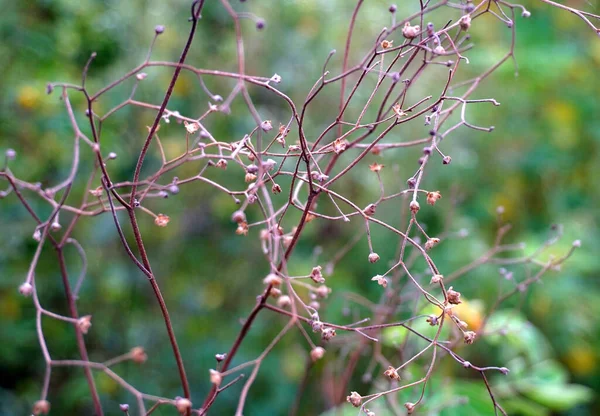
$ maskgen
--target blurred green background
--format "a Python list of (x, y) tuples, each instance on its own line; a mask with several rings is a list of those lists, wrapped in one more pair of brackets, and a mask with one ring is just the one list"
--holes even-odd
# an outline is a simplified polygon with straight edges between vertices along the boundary
[[(548, 254), (561, 255), (579, 238), (583, 245), (558, 273), (550, 273), (525, 296), (504, 305), (521, 309), (508, 317), (516, 335), (503, 340), (487, 338), (460, 352), (475, 363), (508, 366), (513, 372), (506, 378), (493, 378), (500, 401), (512, 415), (600, 415), (600, 299), (599, 258), (600, 152), (600, 42), (586, 25), (570, 14), (530, 0), (531, 19), (517, 18), (517, 77), (512, 62), (505, 63), (476, 93), (476, 98), (495, 97), (503, 106), (469, 106), (468, 118), (476, 124), (497, 126), (491, 135), (462, 128), (446, 139), (442, 149), (454, 159), (451, 166), (431, 165), (424, 186), (447, 195), (436, 208), (420, 213), (434, 234), (444, 228), (453, 193), (459, 199), (449, 230), (468, 229), (469, 237), (441, 245), (432, 255), (445, 275), (479, 257), (494, 241), (497, 205), (505, 206), (505, 218), (514, 225), (507, 241), (525, 243), (528, 254), (547, 239), (551, 224), (562, 224), (565, 236)], [(19, 156), (9, 165), (17, 177), (51, 187), (69, 174), (73, 136), (59, 92), (44, 94), (47, 81), (80, 82), (82, 68), (93, 50), (98, 54), (89, 72), (88, 89), (95, 91), (143, 61), (157, 24), (166, 25), (153, 52), (153, 60), (176, 60), (187, 35), (189, 2), (60, 0), (10, 2), (0, 2), (0, 151), (13, 147)], [(229, 216), (236, 208), (230, 197), (195, 183), (168, 199), (151, 201), (153, 210), (170, 215), (168, 228), (156, 228), (149, 217), (142, 217), (142, 230), (178, 336), (196, 402), (201, 402), (209, 388), (208, 369), (214, 367), (214, 353), (227, 352), (262, 286), (269, 265), (261, 257), (257, 229), (244, 238), (236, 236)], [(128, 260), (118, 240), (109, 214), (81, 221), (74, 234), (87, 251), (90, 268), (77, 305), (81, 314), (93, 314), (93, 326), (86, 338), (91, 360), (104, 361), (141, 344), (150, 356), (146, 364), (122, 363), (114, 370), (143, 392), (171, 397), (181, 394), (174, 361), (160, 314), (146, 279)], [(300, 103), (319, 75), (329, 50), (338, 49), (329, 69), (339, 72), (345, 35), (354, 2), (342, 0), (231, 1), (236, 10), (247, 10), (267, 20), (265, 29), (257, 32), (251, 20), (242, 21), (249, 74), (284, 77), (280, 89)], [(31, 238), (35, 224), (13, 194), (0, 202), (0, 415), (24, 415), (39, 396), (45, 366), (36, 337), (33, 302), (17, 294), (37, 244)], [(250, 393), (245, 415), (286, 414), (296, 394), (308, 350), (300, 334), (293, 332), (268, 356)], [(428, 388), (426, 414), (491, 414), (490, 400), (481, 381), (446, 357)], [(235, 71), (235, 39), (231, 20), (220, 3), (208, 1), (187, 63), (203, 68)], [(113, 178), (129, 180), (151, 113), (128, 107), (112, 116), (103, 127), (102, 147), (120, 154), (110, 167)], [(342, 292), (357, 292), (376, 302), (380, 292), (368, 279), (383, 269), (365, 262), (368, 251), (364, 238), (335, 269), (327, 284), (334, 289), (325, 319), (344, 322)], [(330, 224), (316, 220), (309, 225), (290, 263), (291, 273), (306, 274), (314, 264), (325, 264), (341, 244), (360, 231), (360, 222)], [(471, 34), (475, 48), (467, 53), (471, 63), (460, 67), (465, 80), (484, 71), (506, 53), (511, 33), (502, 23), (488, 17), (473, 23)], [(89, 393), (81, 369), (54, 369), (48, 395), (56, 415), (92, 414)], [(493, 266), (474, 270), (459, 281), (464, 296), (485, 313), (504, 284)], [(359, 15), (351, 62), (356, 62), (382, 27), (390, 25), (389, 2), (367, 1)], [(51, 248), (45, 249), (35, 276), (43, 305), (54, 312), (67, 314), (58, 268)], [(400, 189), (416, 168), (420, 148), (368, 157), (390, 167), (383, 174), (387, 189)], [(232, 105), (232, 116), (217, 114), (207, 124), (213, 135), (228, 141), (239, 140), (253, 125), (239, 98)], [(285, 321), (263, 311), (234, 362), (255, 359)], [(184, 73), (168, 108), (192, 115), (205, 111), (208, 99), (195, 78)], [(78, 358), (72, 326), (44, 318), (44, 330), (53, 358)], [(333, 117), (340, 91), (337, 85), (326, 91), (309, 112), (309, 134), (321, 131)], [(290, 118), (284, 101), (253, 86), (250, 90), (261, 114), (276, 126)], [(339, 188), (364, 206), (378, 194), (376, 183), (362, 171), (353, 172)], [(170, 69), (150, 68), (135, 97), (158, 104), (172, 73)], [(118, 403), (134, 403), (134, 399), (104, 374), (95, 373), (106, 414), (119, 414)], [(318, 363), (299, 411), (303, 415), (319, 414), (329, 406), (319, 380), (324, 364)], [(181, 128), (172, 124), (161, 129), (166, 151), (173, 156), (183, 150)], [(103, 97), (95, 109), (101, 114), (129, 96), (130, 82)], [(81, 171), (69, 202), (78, 203), (89, 174), (92, 154), (85, 148)], [(241, 385), (219, 396), (213, 414), (233, 414)], [(374, 230), (374, 247), (387, 263), (396, 250), (386, 232)], [(213, 93), (227, 96), (235, 81), (204, 77)], [(424, 137), (429, 129), (420, 122), (401, 134), (404, 141)], [(66, 251), (71, 279), (77, 278), (81, 263), (72, 247)], [(360, 377), (367, 361), (361, 362), (349, 388), (367, 394)], [(216, 172), (213, 178), (242, 188), (239, 176)], [(459, 15), (448, 9), (431, 17), (438, 26)], [(73, 92), (70, 97), (83, 126), (84, 101)], [(418, 1), (406, 1), (398, 8), (400, 17), (416, 10)], [(49, 214), (48, 207), (29, 194), (33, 206), (42, 217)], [(572, 1), (573, 5), (598, 12), (599, 2)], [(470, 399), (466, 407), (448, 406), (458, 396)], [(176, 172), (182, 177), (195, 173), (193, 165)], [(176, 414), (172, 408), (160, 407), (156, 415)], [(523, 281), (526, 271), (515, 267), (515, 278)], [(388, 333), (385, 341), (392, 345), (397, 334)], [(445, 79), (442, 68), (431, 79)], [(322, 246), (322, 254), (315, 260), (315, 246)], [(149, 167), (160, 159), (152, 153)], [(251, 221), (259, 212), (248, 211)]]

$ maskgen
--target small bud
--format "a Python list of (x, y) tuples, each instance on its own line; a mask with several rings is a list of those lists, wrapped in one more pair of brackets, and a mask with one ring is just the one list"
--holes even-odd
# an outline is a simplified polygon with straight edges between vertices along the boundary
[(278, 194), (282, 192), (282, 189), (280, 185), (275, 183), (272, 187), (271, 191), (272, 191), (273, 194)]
[(155, 33), (158, 35), (162, 34), (164, 32), (165, 28), (163, 25), (159, 25), (155, 26)]
[(257, 30), (261, 30), (265, 28), (266, 23), (264, 19), (260, 19), (260, 18), (256, 20), (256, 26)]
[(282, 293), (280, 289), (273, 287), (272, 287), (270, 291), (269, 295), (274, 298), (278, 298), (280, 297)]
[(331, 294), (331, 288), (328, 287), (324, 285), (322, 285), (317, 288), (316, 293), (319, 298), (327, 298), (329, 294), (330, 292)]
[(19, 286), (19, 291), (22, 295), (28, 297), (29, 295), (30, 297), (33, 292), (33, 287), (29, 282), (25, 282)]
[(388, 283), (387, 279), (384, 276), (380, 275), (376, 275), (370, 280), (375, 281), (379, 284), (377, 285), (379, 285), (385, 288), (387, 287)]
[(447, 291), (447, 298), (449, 303), (457, 305), (463, 302), (460, 299), (461, 293), (454, 290), (453, 291), (453, 287), (450, 287)]
[(282, 80), (281, 76), (275, 73), (270, 79), (270, 81), (276, 83), (274, 84), (279, 84)]
[(78, 319), (77, 324), (78, 327), (83, 334), (87, 334), (89, 329), (91, 326), (91, 320), (92, 316), (91, 315), (87, 315)]
[(16, 157), (16, 151), (13, 149), (7, 149), (5, 152), (5, 156), (7, 160), (14, 160)]
[(168, 224), (170, 220), (170, 219), (167, 215), (161, 214), (159, 213), (155, 219), (155, 224), (160, 227), (166, 227)]
[(138, 346), (131, 349), (129, 354), (130, 354), (132, 360), (136, 363), (140, 364), (144, 363), (147, 359), (148, 358), (146, 353), (143, 347)]
[(385, 165), (377, 163), (372, 163), (374, 164), (369, 165), (369, 169), (373, 172), (380, 172), (385, 166)]
[(388, 366), (388, 368), (385, 372), (384, 370), (384, 375), (392, 380), (398, 381), (401, 378), (397, 371), (394, 367), (390, 366)]
[(409, 22), (406, 22), (404, 28), (403, 26), (402, 32), (403, 36), (407, 39), (413, 39), (418, 36), (418, 35), (420, 31), (420, 26), (416, 25), (417, 26), (411, 26)]
[(316, 347), (311, 350), (310, 355), (313, 362), (315, 362), (322, 358), (324, 356), (325, 350), (324, 348), (320, 347)]
[(290, 306), (291, 306), (291, 299), (290, 297), (286, 295), (281, 295), (277, 300), (277, 306), (281, 308), (286, 308)]
[(362, 403), (362, 396), (356, 392), (354, 391), (350, 393), (352, 394), (348, 396), (347, 395), (346, 401), (350, 403), (355, 407), (360, 407)]
[(410, 402), (406, 402), (404, 405), (407, 410), (408, 414), (412, 414), (413, 413), (415, 408), (415, 404)]
[(32, 237), (34, 240), (39, 242), (41, 239), (41, 233), (40, 229), (36, 229), (33, 234)]
[(129, 410), (129, 405), (127, 404), (120, 404), (119, 406), (121, 411), (124, 411), (122, 412), (127, 413)]
[(443, 164), (447, 165), (451, 163), (452, 158), (449, 156), (444, 156), (443, 161), (442, 159)]
[(528, 10), (523, 10), (522, 14), (520, 15), (524, 18), (528, 18), (532, 15), (531, 14)]
[(375, 262), (379, 261), (380, 257), (378, 254), (373, 252), (369, 254), (368, 259), (370, 263), (377, 263)]
[(464, 368), (469, 368), (471, 367), (471, 363), (468, 361), (464, 361), (462, 364)]
[(53, 92), (54, 88), (52, 84), (48, 83), (46, 87), (46, 93), (49, 95)]
[(144, 80), (147, 76), (147, 74), (143, 72), (136, 74), (136, 79), (139, 81)]
[(393, 5), (390, 5), (388, 10), (389, 10), (390, 13), (395, 13), (397, 10), (397, 6), (395, 4), (391, 4)]
[(464, 340), (466, 344), (472, 344), (474, 341), (476, 337), (476, 333), (473, 331), (467, 331), (465, 332), (464, 333)]
[(468, 13), (467, 15), (462, 16), (459, 22), (459, 24), (462, 30), (467, 31), (468, 31), (471, 25), (471, 17)]
[(50, 403), (46, 400), (39, 400), (35, 402), (33, 407), (32, 412), (35, 415), (48, 414), (50, 410)]
[(108, 159), (113, 160), (117, 158), (117, 153), (113, 152), (110, 152), (108, 155)]
[(227, 354), (226, 354), (222, 353), (224, 354), (215, 354), (215, 358), (217, 362), (221, 362), (226, 359)]
[(245, 177), (245, 181), (246, 183), (250, 183), (256, 180), (257, 178), (257, 176), (255, 174), (251, 173), (246, 173)]
[(272, 286), (277, 287), (281, 285), (283, 281), (282, 278), (277, 275), (273, 273), (269, 273), (263, 280), (263, 283), (267, 285), (271, 285)]
[(169, 192), (174, 195), (179, 193), (180, 189), (176, 184), (173, 184), (168, 187)]
[(468, 324), (464, 321), (460, 320), (458, 320), (457, 324), (461, 329), (466, 330), (468, 328)]
[(438, 45), (433, 49), (433, 53), (437, 55), (442, 55), (446, 53), (446, 52), (445, 48), (440, 45)]
[(395, 72), (391, 73), (392, 82), (396, 83), (400, 81), (400, 76), (399, 72)]
[(103, 188), (100, 186), (98, 186), (98, 187), (92, 190), (89, 190), (89, 192), (92, 196), (99, 197), (103, 194)]
[(501, 367), (499, 370), (502, 374), (506, 375), (508, 374), (510, 370), (509, 369), (505, 367)]
[(200, 128), (200, 125), (196, 122), (189, 123), (186, 121), (184, 121), (184, 126), (186, 130), (189, 134), (193, 134), (197, 132)]
[(376, 204), (369, 204), (363, 211), (365, 215), (370, 216), (371, 216), (375, 215), (377, 206)]
[(419, 203), (415, 200), (414, 200), (410, 202), (409, 206), (412, 213), (415, 214), (419, 211), (420, 207)]
[(237, 223), (246, 222), (246, 216), (243, 210), (238, 210), (233, 213), (231, 218), (233, 222)]
[(433, 275), (430, 281), (430, 284), (436, 284), (442, 281), (443, 279), (443, 275), (439, 274), (434, 274), (436, 275)]
[(213, 369), (211, 369), (209, 370), (210, 378), (210, 382), (218, 387), (221, 383), (222, 381), (222, 377), (221, 373)]
[(341, 139), (339, 138), (334, 140), (333, 145), (333, 151), (337, 154), (339, 154), (346, 150), (348, 143), (345, 139)]
[(581, 240), (578, 239), (578, 240), (573, 241), (572, 246), (576, 248), (582, 247), (581, 246)]
[(57, 232), (57, 231), (61, 230), (62, 227), (60, 223), (55, 220), (51, 225), (50, 228), (53, 232)]
[(192, 405), (191, 401), (185, 398), (177, 397), (175, 400), (175, 406), (178, 412), (183, 415), (183, 414), (187, 414), (187, 412), (191, 409)]
[(410, 189), (414, 189), (416, 185), (416, 179), (414, 178), (410, 178), (407, 180), (407, 184), (409, 188)]

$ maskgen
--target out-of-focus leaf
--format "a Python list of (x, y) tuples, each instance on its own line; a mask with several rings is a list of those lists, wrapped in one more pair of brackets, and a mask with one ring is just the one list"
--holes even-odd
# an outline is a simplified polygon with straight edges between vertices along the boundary
[(526, 396), (551, 409), (557, 411), (563, 411), (571, 408), (577, 405), (590, 401), (593, 397), (593, 391), (589, 388), (581, 385), (571, 384), (546, 384), (533, 387), (527, 391), (523, 392)]

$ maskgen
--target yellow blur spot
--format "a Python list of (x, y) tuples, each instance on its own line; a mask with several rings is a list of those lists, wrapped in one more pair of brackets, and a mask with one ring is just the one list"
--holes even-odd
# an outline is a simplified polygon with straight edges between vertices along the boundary
[(4, 317), (4, 319), (13, 320), (18, 320), (21, 316), (21, 311), (17, 300), (15, 296), (2, 296), (0, 303), (0, 316)]
[(462, 298), (462, 303), (455, 306), (452, 310), (454, 315), (460, 319), (468, 324), (468, 329), (477, 332), (481, 327), (483, 321), (484, 303), (480, 300), (474, 300), (468, 301)]
[(24, 109), (31, 110), (38, 106), (39, 104), (41, 93), (38, 89), (28, 85), (19, 88), (16, 99), (19, 106)]
[(597, 358), (594, 350), (587, 345), (579, 345), (570, 349), (567, 353), (565, 359), (568, 366), (575, 375), (585, 375), (594, 373), (597, 365)]

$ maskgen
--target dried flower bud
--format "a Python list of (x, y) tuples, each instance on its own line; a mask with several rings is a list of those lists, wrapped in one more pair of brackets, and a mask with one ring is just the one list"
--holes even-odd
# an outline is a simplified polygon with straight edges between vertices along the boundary
[(313, 332), (322, 332), (324, 328), (324, 324), (317, 318), (317, 319), (311, 321), (311, 325)]
[(462, 16), (459, 22), (459, 24), (462, 30), (467, 31), (468, 31), (471, 25), (471, 17), (468, 13), (467, 15)]
[(370, 170), (373, 172), (379, 172), (383, 169), (385, 165), (377, 163), (372, 163), (374, 164), (369, 165)]
[(451, 163), (452, 158), (449, 156), (444, 156), (442, 161), (443, 163), (443, 164), (447, 165)]
[(91, 325), (91, 320), (92, 316), (91, 315), (87, 315), (78, 319), (77, 324), (78, 328), (80, 329), (83, 334), (87, 334), (88, 331), (92, 324)]
[(129, 405), (127, 404), (120, 404), (119, 406), (121, 411), (124, 411), (122, 412), (127, 413), (129, 410)]
[(271, 121), (269, 120), (263, 120), (260, 125), (261, 129), (265, 132), (271, 131), (273, 127)]
[(313, 362), (315, 362), (322, 358), (324, 356), (325, 350), (324, 348), (320, 347), (316, 347), (311, 350), (310, 355)]
[(276, 287), (280, 286), (282, 284), (283, 280), (281, 277), (276, 274), (272, 273), (270, 273), (263, 279), (263, 283), (267, 285), (270, 285)]
[(255, 174), (251, 173), (246, 173), (245, 178), (245, 182), (248, 183), (255, 181), (257, 178), (257, 176)]
[(103, 188), (100, 186), (92, 190), (89, 190), (89, 193), (94, 196), (96, 197), (100, 197), (101, 196), (103, 192)]
[(32, 412), (35, 415), (48, 414), (50, 410), (50, 403), (46, 400), (39, 400), (35, 402), (33, 407)]
[(239, 235), (247, 235), (248, 233), (249, 228), (247, 222), (243, 221), (238, 223), (238, 227), (236, 229), (236, 234)]
[(341, 139), (339, 138), (334, 140), (333, 145), (333, 151), (337, 154), (339, 154), (346, 150), (348, 143), (345, 139)]
[(200, 125), (196, 122), (189, 123), (186, 121), (184, 121), (184, 124), (185, 128), (189, 134), (193, 134), (197, 132), (200, 128)]
[(402, 32), (403, 36), (407, 39), (413, 39), (418, 36), (418, 35), (420, 31), (420, 26), (416, 25), (417, 26), (411, 26), (409, 22), (406, 22), (404, 28), (403, 26)]
[(273, 287), (272, 287), (270, 291), (269, 295), (274, 298), (278, 298), (280, 297), (282, 293), (280, 289)]
[(348, 396), (347, 395), (346, 401), (350, 403), (355, 407), (360, 407), (362, 403), (362, 396), (355, 391), (354, 391), (350, 393), (352, 394)]
[(407, 180), (407, 184), (409, 188), (410, 189), (414, 189), (416, 185), (416, 179), (414, 178), (410, 178)]
[(396, 103), (392, 108), (393, 111), (398, 119), (405, 116), (406, 114), (402, 109), (400, 105), (400, 104)]
[(275, 83), (278, 84), (282, 81), (282, 80), (281, 76), (275, 73), (270, 79), (270, 81)]
[(209, 372), (210, 378), (210, 382), (218, 387), (221, 383), (222, 381), (222, 377), (221, 373), (213, 369), (210, 369)]
[(168, 224), (170, 220), (170, 219), (167, 215), (161, 214), (159, 213), (155, 219), (155, 224), (160, 227), (166, 227)]
[(135, 347), (130, 350), (130, 354), (132, 361), (136, 362), (136, 363), (140, 364), (144, 363), (147, 359), (148, 358), (146, 353), (143, 347), (142, 347), (136, 346), (138, 347)]
[(415, 200), (414, 200), (410, 202), (409, 207), (412, 213), (415, 214), (419, 212), (420, 207), (419, 203)]
[(383, 49), (387, 49), (392, 47), (393, 45), (393, 40), (389, 41), (390, 40), (383, 40), (381, 43), (382, 50)]
[(373, 216), (376, 212), (377, 205), (375, 204), (369, 204), (363, 211), (365, 215), (369, 216)]
[(29, 282), (25, 282), (19, 286), (19, 291), (22, 295), (28, 297), (29, 295), (30, 297), (33, 292), (33, 287)]
[(431, 316), (430, 314), (426, 320), (426, 322), (431, 326), (437, 326), (439, 321), (437, 316), (432, 314)]
[(271, 190), (273, 194), (278, 194), (282, 192), (282, 189), (280, 185), (275, 183), (273, 185)]
[(327, 341), (331, 339), (336, 336), (336, 332), (335, 329), (328, 327), (323, 329), (322, 330), (321, 335), (323, 340)]
[(473, 331), (467, 331), (465, 332), (464, 333), (464, 340), (466, 344), (472, 344), (474, 341), (476, 337), (476, 333)]
[(453, 291), (453, 287), (450, 287), (447, 291), (447, 299), (450, 304), (454, 304), (457, 305), (463, 302), (460, 299), (461, 293), (454, 290)]
[(379, 284), (377, 285), (379, 285), (385, 288), (387, 288), (388, 282), (386, 278), (384, 276), (380, 275), (376, 275), (370, 280), (375, 281)]
[(439, 274), (434, 274), (436, 275), (433, 275), (430, 281), (431, 284), (436, 284), (442, 281), (443, 279), (443, 275)]
[(429, 192), (427, 195), (427, 203), (433, 206), (434, 204), (435, 206), (436, 201), (442, 198), (441, 194), (439, 191), (435, 191), (433, 192)]
[(406, 402), (404, 405), (407, 410), (408, 414), (412, 414), (413, 413), (415, 408), (415, 404), (410, 402)]
[(385, 372), (384, 370), (384, 375), (392, 380), (396, 380), (396, 381), (400, 380), (401, 377), (400, 376), (395, 368), (391, 366), (388, 366), (388, 368)]
[(286, 308), (290, 306), (291, 306), (291, 299), (290, 297), (286, 295), (281, 295), (277, 300), (277, 306), (281, 308)]
[(379, 261), (380, 257), (378, 254), (373, 252), (369, 254), (368, 259), (370, 263), (377, 263), (375, 262)]
[(189, 399), (178, 397), (175, 400), (175, 406), (178, 412), (183, 415), (183, 414), (187, 414), (187, 413), (191, 408), (192, 407), (192, 403)]
[(227, 164), (228, 164), (227, 160), (223, 159), (219, 159), (215, 165), (218, 168), (225, 170), (227, 168)]
[(317, 266), (312, 269), (310, 276), (312, 280), (316, 283), (324, 283), (325, 279), (322, 274), (322, 268), (321, 266)]
[(162, 34), (164, 32), (165, 28), (163, 25), (159, 25), (155, 26), (155, 33), (158, 35)]
[(238, 223), (245, 222), (246, 220), (246, 216), (243, 210), (238, 210), (233, 213), (231, 218), (233, 222)]
[(439, 243), (441, 239), (437, 238), (431, 238), (427, 240), (424, 246), (425, 250), (429, 250)]

